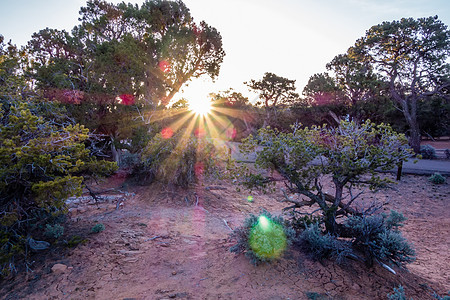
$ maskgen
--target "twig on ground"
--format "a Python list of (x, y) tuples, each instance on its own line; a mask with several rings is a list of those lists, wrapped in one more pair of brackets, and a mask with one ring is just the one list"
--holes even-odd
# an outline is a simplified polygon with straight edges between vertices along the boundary
[(232, 231), (234, 230), (230, 227), (225, 219), (223, 219), (224, 222), (227, 228), (231, 231)]
[(156, 239), (156, 238), (160, 238), (163, 236), (154, 236), (154, 237), (146, 239), (144, 242), (150, 241)]
[(206, 188), (205, 186), (205, 190), (209, 191), (212, 190), (224, 190), (228, 189), (226, 187), (216, 186), (207, 186)]

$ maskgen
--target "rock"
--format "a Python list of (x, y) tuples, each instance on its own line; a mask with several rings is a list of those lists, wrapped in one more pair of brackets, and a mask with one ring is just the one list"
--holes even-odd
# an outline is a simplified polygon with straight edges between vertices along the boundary
[(50, 247), (50, 243), (49, 243), (45, 241), (37, 241), (31, 238), (28, 238), (28, 243), (31, 249), (38, 251), (39, 250), (44, 250)]
[(51, 269), (53, 273), (63, 273), (69, 268), (66, 265), (62, 264), (57, 263), (59, 264), (55, 264)]

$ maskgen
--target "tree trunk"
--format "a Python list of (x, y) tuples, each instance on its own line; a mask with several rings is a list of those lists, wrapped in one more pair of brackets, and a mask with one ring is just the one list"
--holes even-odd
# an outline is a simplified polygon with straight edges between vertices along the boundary
[(110, 136), (111, 140), (111, 147), (112, 157), (113, 161), (115, 161), (119, 166), (120, 160), (120, 150), (118, 150), (116, 149), (113, 136), (112, 135)]
[(335, 209), (332, 205), (330, 208), (325, 211), (324, 212), (326, 232), (331, 234), (334, 235), (336, 234), (338, 229), (338, 225), (336, 222), (336, 213), (337, 209)]
[(420, 152), (420, 146), (421, 138), (419, 126), (416, 120), (415, 124), (409, 124), (410, 126), (410, 131), (409, 144), (416, 154), (419, 154)]

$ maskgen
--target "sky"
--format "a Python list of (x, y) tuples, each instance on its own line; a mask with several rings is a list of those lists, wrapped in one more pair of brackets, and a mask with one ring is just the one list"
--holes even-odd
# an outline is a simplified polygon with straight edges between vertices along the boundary
[[(325, 65), (337, 55), (343, 53), (372, 26), (387, 21), (398, 20), (404, 17), (425, 17), (437, 15), (445, 24), (450, 25), (450, 0), (219, 0), (184, 0), (196, 22), (204, 20), (221, 33), (226, 54), (218, 77), (214, 83), (208, 77), (195, 79), (181, 89), (184, 91), (175, 97), (197, 98), (201, 100), (207, 98), (209, 93), (222, 91), (233, 88), (254, 101), (257, 96), (251, 93), (243, 83), (252, 79), (260, 80), (267, 71), (296, 81), (297, 92), (301, 93), (309, 78), (314, 74), (326, 71)], [(70, 30), (78, 24), (79, 8), (87, 2), (82, 0), (0, 0), (0, 34), (17, 45), (25, 45), (33, 33), (47, 27), (52, 28)], [(144, 1), (129, 0), (124, 2), (141, 3)], [(116, 4), (122, 1), (108, 0)]]

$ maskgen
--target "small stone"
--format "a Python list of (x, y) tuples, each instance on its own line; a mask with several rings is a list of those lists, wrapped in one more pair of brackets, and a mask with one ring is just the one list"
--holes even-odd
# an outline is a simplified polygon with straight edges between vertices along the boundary
[(63, 273), (69, 268), (66, 265), (62, 264), (55, 264), (51, 269), (53, 273)]
[(177, 294), (171, 294), (167, 297), (172, 298), (176, 298)]
[(172, 271), (172, 275), (176, 275), (178, 273), (176, 271)]

